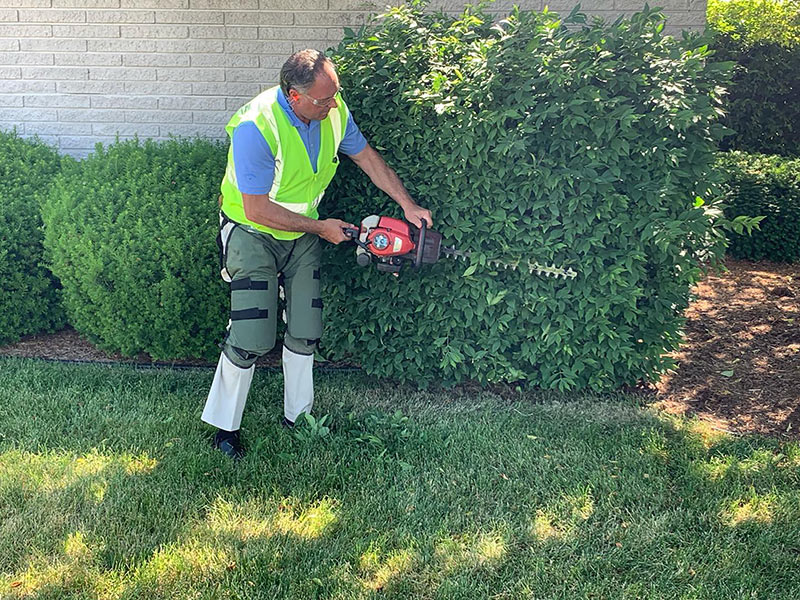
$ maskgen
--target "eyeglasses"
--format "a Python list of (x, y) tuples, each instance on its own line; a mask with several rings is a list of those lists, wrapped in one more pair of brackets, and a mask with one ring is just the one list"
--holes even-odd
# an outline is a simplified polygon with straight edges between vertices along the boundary
[(342, 94), (344, 88), (339, 87), (336, 95), (327, 98), (319, 99), (314, 98), (304, 93), (298, 91), (298, 93), (306, 97), (310, 102), (316, 106), (329, 107), (334, 103), (336, 96)]

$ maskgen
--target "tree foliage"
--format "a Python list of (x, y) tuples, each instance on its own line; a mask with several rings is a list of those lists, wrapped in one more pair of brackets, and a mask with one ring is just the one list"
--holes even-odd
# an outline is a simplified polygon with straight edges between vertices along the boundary
[(714, 30), (727, 36), (744, 48), (750, 48), (763, 43), (774, 44), (787, 48), (795, 48), (800, 46), (800, 3), (796, 0), (709, 0), (707, 6), (707, 15), (708, 25)]
[(800, 156), (800, 3), (795, 0), (760, 0), (753, 2), (746, 0), (710, 0), (708, 7), (709, 26), (715, 35), (712, 47), (715, 53), (715, 60), (735, 62), (733, 78), (725, 108), (727, 115), (723, 123), (736, 133), (723, 142), (722, 148), (751, 152)]

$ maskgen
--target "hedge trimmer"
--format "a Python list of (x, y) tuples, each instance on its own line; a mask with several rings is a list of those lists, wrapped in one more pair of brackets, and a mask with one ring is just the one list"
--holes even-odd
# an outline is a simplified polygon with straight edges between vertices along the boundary
[[(356, 255), (357, 263), (362, 266), (367, 266), (375, 259), (378, 271), (398, 273), (405, 264), (410, 264), (417, 269), (423, 264), (433, 264), (442, 256), (455, 259), (467, 260), (471, 256), (470, 252), (442, 246), (442, 235), (438, 232), (428, 229), (426, 221), (422, 219), (422, 227), (418, 228), (400, 219), (371, 215), (362, 220), (360, 228), (345, 228), (343, 232), (357, 244)], [(565, 269), (554, 264), (547, 266), (531, 260), (525, 261), (521, 259), (511, 262), (496, 260), (487, 260), (489, 265), (505, 269), (523, 270), (547, 277), (560, 277), (574, 279), (578, 273), (571, 268)]]

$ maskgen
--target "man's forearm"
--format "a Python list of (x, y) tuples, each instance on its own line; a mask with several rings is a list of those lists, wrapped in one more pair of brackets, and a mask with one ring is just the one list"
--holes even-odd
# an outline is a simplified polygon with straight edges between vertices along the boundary
[(242, 194), (245, 215), (248, 220), (281, 231), (310, 233), (320, 235), (322, 229), (319, 221), (298, 214), (270, 201), (268, 195), (258, 195)]
[(360, 154), (351, 157), (356, 163), (370, 178), (374, 185), (383, 191), (388, 195), (404, 209), (415, 204), (405, 187), (395, 172), (385, 161), (369, 144)]
[(413, 200), (394, 170), (386, 164), (382, 157), (377, 156), (383, 168), (378, 170), (378, 176), (372, 179), (375, 185), (388, 195), (404, 209), (414, 204)]
[(389, 167), (377, 151), (368, 145), (360, 153), (349, 156), (370, 178), (375, 185), (390, 196), (403, 210), (405, 219), (417, 227), (423, 227), (426, 222), (429, 227), (433, 224), (431, 212), (427, 209), (420, 206), (414, 201), (393, 169)]

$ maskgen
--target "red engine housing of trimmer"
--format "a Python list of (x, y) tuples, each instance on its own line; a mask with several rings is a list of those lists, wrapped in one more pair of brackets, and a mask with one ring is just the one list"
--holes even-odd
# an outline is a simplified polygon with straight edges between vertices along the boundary
[(429, 264), (438, 261), (442, 234), (428, 229), (424, 219), (420, 229), (400, 219), (375, 215), (363, 219), (359, 229), (349, 229), (344, 232), (355, 241), (358, 246), (356, 252), (358, 264), (364, 266), (370, 264), (372, 258), (376, 258), (378, 270), (397, 273), (404, 261), (409, 262), (417, 269), (422, 264)]
[(399, 219), (388, 217), (379, 217), (376, 225), (367, 224), (368, 229), (365, 241), (369, 241), (370, 252), (378, 257), (391, 256), (398, 256), (410, 253), (415, 249), (415, 244), (412, 240), (411, 231), (409, 224)]

